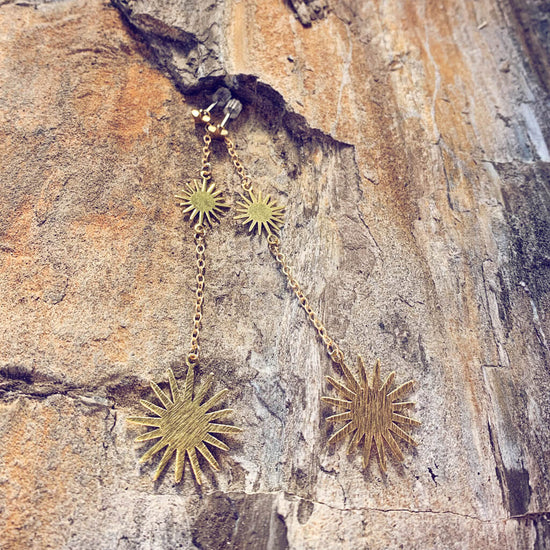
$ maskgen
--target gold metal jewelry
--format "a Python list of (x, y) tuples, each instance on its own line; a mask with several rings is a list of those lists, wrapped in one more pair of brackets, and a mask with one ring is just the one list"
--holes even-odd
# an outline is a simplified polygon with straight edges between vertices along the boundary
[(223, 213), (223, 209), (229, 207), (220, 196), (222, 192), (216, 189), (214, 183), (209, 185), (207, 180), (203, 179), (202, 184), (197, 180), (193, 180), (192, 184), (187, 182), (187, 189), (183, 189), (176, 197), (182, 201), (178, 205), (184, 207), (183, 214), (189, 213), (189, 220), (192, 221), (197, 217), (197, 224), (202, 225), (205, 220), (212, 226), (212, 218), (219, 223), (219, 215)]
[(398, 412), (415, 405), (410, 401), (398, 401), (400, 397), (408, 393), (414, 385), (413, 381), (406, 382), (392, 391), (390, 389), (395, 377), (395, 372), (390, 373), (382, 385), (380, 374), (380, 360), (375, 361), (372, 384), (369, 383), (362, 359), (359, 355), (357, 363), (360, 379), (356, 378), (346, 367), (344, 371), (348, 386), (328, 376), (327, 380), (344, 399), (321, 396), (322, 401), (346, 411), (327, 417), (327, 422), (348, 422), (328, 439), (328, 443), (336, 442), (349, 434), (353, 434), (348, 445), (348, 453), (354, 451), (363, 439), (363, 468), (368, 468), (371, 447), (374, 440), (381, 470), (386, 472), (387, 468), (384, 447), (384, 441), (399, 461), (403, 461), (404, 457), (392, 434), (412, 445), (417, 445), (416, 441), (399, 426), (401, 425), (416, 426), (421, 425), (419, 421)]
[(334, 364), (338, 366), (345, 378), (347, 385), (329, 376), (327, 380), (342, 398), (322, 397), (323, 402), (344, 410), (327, 418), (329, 422), (348, 422), (328, 439), (328, 443), (333, 443), (352, 433), (347, 452), (354, 450), (362, 443), (363, 449), (363, 466), (365, 470), (369, 466), (372, 444), (374, 440), (380, 468), (385, 473), (387, 469), (384, 446), (387, 445), (397, 460), (404, 461), (403, 453), (395, 440), (394, 435), (408, 444), (416, 446), (416, 441), (402, 428), (421, 425), (419, 421), (403, 413), (415, 403), (411, 401), (397, 401), (401, 396), (411, 391), (414, 384), (412, 380), (392, 390), (395, 373), (390, 373), (382, 385), (380, 375), (380, 361), (375, 361), (372, 384), (369, 383), (362, 359), (358, 358), (357, 367), (360, 379), (356, 378), (347, 364), (343, 353), (336, 342), (330, 337), (324, 325), (317, 314), (312, 308), (299, 283), (294, 277), (286, 256), (280, 249), (280, 240), (278, 235), (284, 222), (283, 215), (284, 208), (277, 205), (269, 196), (262, 198), (261, 191), (253, 191), (251, 180), (237, 154), (233, 143), (229, 137), (225, 137), (224, 141), (235, 168), (241, 180), (241, 185), (248, 198), (242, 194), (243, 202), (238, 203), (236, 219), (243, 220), (242, 224), (250, 224), (249, 232), (256, 230), (261, 235), (265, 230), (269, 250), (279, 265), (290, 288), (294, 293), (325, 346), (328, 354)]
[(275, 201), (268, 195), (262, 199), (262, 194), (259, 190), (257, 198), (250, 189), (248, 192), (249, 198), (244, 195), (241, 195), (243, 202), (238, 202), (236, 210), (239, 214), (234, 219), (244, 219), (243, 225), (250, 224), (249, 232), (253, 232), (255, 227), (260, 235), (264, 229), (268, 236), (271, 232), (279, 233), (281, 228), (284, 223), (284, 207), (279, 207)]
[(223, 450), (229, 450), (228, 446), (211, 434), (230, 433), (237, 433), (242, 430), (236, 426), (215, 423), (212, 421), (232, 412), (232, 409), (223, 409), (212, 412), (208, 412), (225, 398), (228, 390), (224, 388), (204, 403), (202, 402), (213, 381), (213, 373), (210, 374), (206, 381), (194, 395), (194, 366), (189, 364), (183, 392), (179, 388), (173, 372), (170, 368), (168, 374), (171, 394), (171, 398), (155, 383), (151, 381), (151, 387), (164, 408), (145, 400), (140, 401), (143, 406), (156, 415), (156, 417), (130, 417), (129, 422), (156, 428), (136, 438), (138, 442), (161, 439), (141, 457), (140, 462), (145, 462), (167, 446), (154, 476), (154, 481), (158, 478), (172, 456), (176, 452), (175, 469), (175, 483), (181, 482), (186, 453), (197, 483), (201, 484), (200, 469), (196, 451), (203, 456), (214, 470), (220, 470), (219, 464), (205, 444), (206, 443)]
[[(228, 206), (223, 200), (220, 192), (211, 181), (210, 150), (211, 136), (207, 131), (203, 138), (201, 182), (195, 180), (176, 196), (190, 221), (194, 222), (194, 237), (196, 256), (196, 294), (194, 322), (189, 351), (186, 360), (188, 368), (183, 390), (179, 388), (172, 370), (168, 371), (170, 395), (165, 392), (154, 381), (149, 384), (162, 406), (143, 400), (139, 402), (156, 416), (130, 417), (129, 422), (154, 428), (136, 438), (136, 443), (160, 439), (143, 454), (139, 462), (146, 462), (164, 448), (164, 453), (157, 467), (154, 479), (159, 477), (175, 452), (175, 483), (182, 481), (186, 455), (197, 483), (201, 485), (201, 473), (197, 450), (215, 471), (221, 469), (218, 462), (206, 444), (227, 451), (228, 446), (211, 434), (228, 434), (242, 432), (241, 428), (230, 425), (214, 423), (216, 419), (232, 412), (231, 408), (210, 411), (225, 398), (228, 390), (224, 388), (207, 401), (203, 401), (213, 382), (213, 373), (196, 392), (194, 388), (195, 370), (199, 365), (200, 351), (199, 340), (204, 299), (205, 271), (206, 228), (203, 222), (219, 221), (219, 217)], [(200, 116), (193, 112), (193, 116), (203, 122), (213, 105)]]

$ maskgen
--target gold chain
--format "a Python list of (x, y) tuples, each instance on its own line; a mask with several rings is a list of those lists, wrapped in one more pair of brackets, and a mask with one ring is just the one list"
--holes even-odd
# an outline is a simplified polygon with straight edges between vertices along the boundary
[[(280, 240), (276, 235), (270, 232), (268, 235), (268, 245), (270, 250), (276, 261), (280, 264), (283, 273), (287, 279), (290, 287), (293, 291), (307, 315), (326, 347), (328, 355), (336, 364), (345, 366), (344, 361), (344, 355), (334, 340), (329, 336), (326, 328), (316, 313), (311, 307), (308, 299), (304, 294), (302, 288), (293, 275), (291, 267), (288, 263), (285, 255), (280, 250)], [(241, 185), (244, 190), (249, 191), (252, 189), (251, 180), (237, 154), (233, 143), (227, 136), (224, 139), (229, 154), (241, 180)]]
[(190, 351), (187, 357), (187, 361), (189, 365), (196, 365), (199, 360), (200, 345), (199, 344), (199, 336), (201, 328), (202, 313), (202, 309), (204, 298), (204, 287), (205, 279), (204, 275), (205, 267), (205, 227), (198, 223), (194, 228), (195, 233), (194, 237), (196, 253), (196, 262), (197, 270), (196, 281), (197, 285), (196, 290), (196, 299), (194, 321), (194, 326), (191, 339)]
[(279, 247), (280, 241), (276, 235), (270, 234), (268, 237), (268, 243), (270, 251), (276, 260), (280, 265), (283, 273), (286, 277), (290, 287), (298, 299), (300, 304), (306, 312), (309, 319), (315, 328), (326, 347), (328, 355), (337, 364), (344, 365), (344, 356), (339, 347), (329, 335), (326, 328), (316, 313), (311, 307), (308, 299), (304, 294), (300, 285), (293, 275), (292, 269), (287, 260), (286, 255), (281, 252)]
[[(199, 354), (200, 350), (199, 337), (201, 328), (203, 301), (204, 303), (205, 265), (205, 242), (206, 228), (201, 224), (194, 225), (194, 237), (196, 256), (197, 275), (196, 276), (196, 298), (194, 320), (194, 324), (191, 339), (190, 350), (187, 357), (188, 366), (197, 365), (199, 361)], [(211, 179), (211, 166), (210, 159), (211, 151), (210, 146), (212, 139), (208, 132), (203, 137), (204, 145), (202, 149), (201, 169), (200, 174), (204, 181)]]
[(246, 191), (250, 191), (252, 189), (252, 185), (251, 180), (237, 154), (233, 142), (227, 137), (225, 137), (224, 140), (229, 154), (232, 160), (234, 166), (241, 180), (241, 184), (242, 188)]
[(203, 137), (204, 145), (202, 149), (203, 154), (202, 159), (202, 167), (200, 173), (201, 177), (205, 180), (209, 180), (211, 177), (211, 164), (209, 159), (211, 152), (210, 146), (212, 139), (207, 131)]

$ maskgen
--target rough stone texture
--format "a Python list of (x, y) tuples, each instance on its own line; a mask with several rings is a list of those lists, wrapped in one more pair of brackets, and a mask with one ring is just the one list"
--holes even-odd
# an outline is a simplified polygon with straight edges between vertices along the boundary
[[(303, 26), (287, 3), (268, 0), (185, 2), (116, 0), (124, 15), (103, 1), (0, 3), (0, 191), (0, 392), (0, 548), (508, 548), (550, 548), (550, 373), (549, 366), (550, 256), (548, 11), (545, 2), (508, 0), (468, 2), (330, 1), (323, 17)], [(173, 484), (173, 467), (156, 483), (150, 481), (156, 464), (137, 465), (145, 446), (132, 443), (139, 431), (125, 424), (153, 379), (162, 383), (169, 366), (181, 377), (191, 328), (194, 272), (192, 234), (172, 198), (181, 183), (197, 174), (200, 137), (188, 115), (190, 106), (205, 105), (211, 92), (223, 80), (245, 104), (243, 114), (232, 126), (239, 152), (258, 186), (288, 206), (283, 245), (314, 306), (349, 357), (382, 358), (383, 374), (396, 369), (398, 380), (418, 379), (416, 416), (422, 420), (416, 449), (405, 448), (405, 464), (391, 463), (385, 477), (374, 462), (365, 474), (356, 455), (346, 456), (345, 446), (327, 447), (329, 408), (320, 404), (332, 366), (266, 250), (265, 239), (251, 238), (228, 217), (208, 238), (202, 374), (214, 370), (218, 386), (231, 388), (232, 421), (246, 429), (241, 437), (226, 438), (232, 451), (218, 454), (223, 472), (205, 470), (205, 485), (198, 489), (187, 466), (182, 485)], [(239, 184), (219, 143), (215, 145), (214, 176), (233, 202)]]

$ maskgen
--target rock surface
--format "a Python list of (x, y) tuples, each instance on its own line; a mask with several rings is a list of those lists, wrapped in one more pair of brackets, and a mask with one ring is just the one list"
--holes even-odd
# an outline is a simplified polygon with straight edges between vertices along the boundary
[[(116, 8), (103, 1), (0, 2), (0, 175), (0, 317), (0, 510), (1, 548), (156, 549), (189, 548), (550, 548), (550, 335), (550, 200), (548, 14), (544, 2), (508, 0), (469, 2), (275, 2), (268, 0), (185, 2), (115, 0)], [(416, 379), (417, 449), (404, 445), (405, 461), (382, 474), (374, 457), (366, 473), (357, 454), (346, 455), (345, 445), (328, 445), (330, 409), (319, 398), (330, 393), (324, 376), (338, 376), (267, 250), (265, 238), (252, 238), (228, 216), (208, 235), (206, 293), (199, 378), (213, 370), (217, 388), (230, 388), (231, 422), (244, 428), (243, 435), (225, 438), (231, 451), (216, 453), (223, 470), (216, 474), (202, 464), (206, 482), (198, 488), (187, 464), (182, 484), (173, 483), (173, 463), (157, 483), (151, 480), (157, 463), (137, 464), (147, 445), (132, 442), (140, 430), (127, 425), (128, 416), (141, 413), (139, 398), (152, 399), (148, 380), (164, 384), (168, 367), (181, 379), (191, 331), (194, 294), (194, 248), (191, 229), (174, 203), (173, 194), (199, 171), (201, 136), (188, 114), (191, 107), (208, 105), (209, 94), (223, 82), (245, 103), (243, 113), (229, 128), (256, 186), (287, 207), (282, 245), (314, 307), (350, 359), (361, 353), (369, 365), (380, 356), (384, 375), (395, 369), (398, 383)], [(233, 204), (240, 185), (221, 143), (214, 143), (213, 176)]]

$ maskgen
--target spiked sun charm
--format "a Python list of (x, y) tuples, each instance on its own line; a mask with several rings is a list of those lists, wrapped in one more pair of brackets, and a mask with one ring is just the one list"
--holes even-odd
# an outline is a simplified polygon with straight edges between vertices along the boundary
[(267, 234), (275, 233), (279, 233), (284, 221), (283, 215), (284, 207), (277, 206), (276, 202), (268, 195), (262, 199), (262, 194), (259, 190), (257, 198), (250, 189), (248, 192), (250, 198), (240, 195), (244, 202), (237, 202), (238, 207), (236, 210), (239, 214), (234, 219), (243, 219), (242, 225), (250, 224), (249, 232), (253, 232), (255, 227), (260, 235), (264, 228)]
[(205, 444), (206, 443), (223, 450), (229, 450), (228, 446), (211, 434), (241, 433), (242, 429), (235, 426), (215, 423), (213, 421), (226, 414), (231, 413), (231, 408), (207, 412), (223, 400), (228, 390), (222, 390), (205, 402), (201, 404), (213, 381), (213, 375), (210, 375), (193, 397), (194, 385), (194, 369), (191, 365), (188, 370), (183, 391), (179, 389), (172, 370), (168, 370), (168, 375), (171, 393), (171, 398), (155, 383), (151, 381), (151, 386), (164, 408), (144, 400), (140, 403), (156, 415), (156, 417), (134, 417), (127, 419), (133, 423), (156, 428), (136, 438), (136, 441), (161, 439), (141, 457), (140, 462), (145, 462), (161, 450), (167, 447), (157, 468), (154, 479), (158, 478), (175, 452), (175, 481), (180, 483), (183, 473), (186, 453), (197, 483), (201, 484), (200, 469), (196, 451), (200, 452), (214, 470), (220, 470), (219, 464)]
[(382, 385), (380, 375), (380, 363), (377, 359), (374, 368), (372, 386), (369, 383), (362, 359), (359, 355), (357, 364), (361, 380), (356, 379), (347, 366), (342, 365), (348, 386), (330, 377), (326, 378), (344, 399), (322, 397), (323, 401), (346, 411), (326, 418), (332, 422), (348, 422), (345, 426), (334, 433), (327, 442), (331, 443), (337, 441), (349, 434), (353, 434), (348, 447), (348, 453), (356, 449), (363, 439), (363, 465), (365, 469), (368, 467), (373, 439), (376, 447), (379, 465), (382, 471), (387, 471), (384, 441), (397, 459), (402, 462), (404, 457), (393, 435), (412, 445), (418, 444), (401, 426), (418, 426), (421, 422), (399, 413), (416, 403), (409, 401), (401, 401), (400, 398), (412, 389), (415, 381), (408, 381), (392, 391), (389, 391), (395, 377), (395, 372), (390, 373)]
[(204, 178), (201, 184), (198, 180), (193, 180), (193, 185), (187, 183), (187, 189), (184, 189), (175, 197), (183, 201), (178, 204), (184, 208), (183, 212), (189, 215), (189, 220), (192, 221), (197, 217), (197, 223), (202, 225), (205, 218), (211, 226), (212, 224), (212, 219), (219, 221), (219, 215), (223, 213), (222, 209), (230, 207), (224, 201), (220, 190), (216, 190), (214, 182), (207, 186), (207, 180)]

